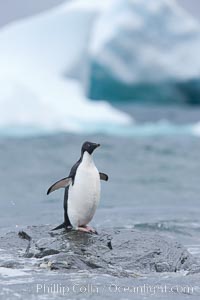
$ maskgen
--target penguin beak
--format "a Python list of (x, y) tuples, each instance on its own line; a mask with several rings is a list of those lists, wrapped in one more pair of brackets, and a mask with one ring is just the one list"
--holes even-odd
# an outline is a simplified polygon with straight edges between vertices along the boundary
[(100, 147), (100, 144), (98, 144), (94, 143), (93, 146), (93, 150), (94, 150), (99, 147)]
[(91, 150), (91, 154), (96, 148), (100, 147), (100, 144), (94, 143), (92, 143), (91, 145), (90, 152)]

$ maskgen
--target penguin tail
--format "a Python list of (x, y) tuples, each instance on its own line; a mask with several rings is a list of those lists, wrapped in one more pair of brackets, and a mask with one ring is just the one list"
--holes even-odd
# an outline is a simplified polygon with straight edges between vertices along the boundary
[(64, 221), (63, 223), (53, 229), (52, 230), (52, 231), (57, 230), (64, 228), (66, 228), (66, 225)]

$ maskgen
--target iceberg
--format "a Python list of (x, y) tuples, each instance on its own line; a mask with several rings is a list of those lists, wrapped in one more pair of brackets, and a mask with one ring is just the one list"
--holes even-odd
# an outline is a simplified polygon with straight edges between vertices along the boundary
[(200, 62), (199, 58), (200, 48), (200, 29), (199, 22), (178, 5), (175, 0), (116, 0), (114, 4), (109, 6), (99, 17), (95, 23), (89, 51), (90, 65), (88, 92), (89, 96), (94, 99), (99, 99), (102, 97), (109, 100), (122, 100), (127, 99), (139, 101), (175, 102), (187, 102), (200, 103)]
[(87, 132), (87, 128), (97, 128), (101, 131), (101, 125), (106, 126), (126, 126), (132, 123), (132, 118), (127, 114), (116, 109), (103, 100), (97, 103), (91, 101), (85, 96), (81, 79), (87, 71), (87, 49), (93, 24), (98, 16), (110, 5), (109, 1), (101, 3), (100, 1), (82, 1), (78, 0), (57, 7), (39, 15), (15, 22), (6, 26), (0, 30), (0, 133), (17, 134), (28, 134), (34, 132), (49, 132), (60, 131)]
[[(0, 135), (22, 135), (39, 134), (66, 131), (81, 133), (100, 133), (127, 135), (150, 134), (172, 132), (183, 132), (199, 134), (199, 125), (192, 130), (190, 124), (186, 127), (176, 128), (172, 125), (166, 128), (157, 124), (148, 124), (141, 128), (135, 125), (133, 118), (126, 113), (113, 107), (108, 100), (114, 101), (128, 99), (136, 101), (176, 102), (200, 102), (200, 61), (198, 57), (200, 50), (200, 34), (199, 23), (176, 4), (175, 0), (73, 0), (35, 16), (14, 22), (0, 29)], [(150, 126), (152, 130), (148, 131), (146, 126)], [(91, 101), (95, 99), (100, 101)]]

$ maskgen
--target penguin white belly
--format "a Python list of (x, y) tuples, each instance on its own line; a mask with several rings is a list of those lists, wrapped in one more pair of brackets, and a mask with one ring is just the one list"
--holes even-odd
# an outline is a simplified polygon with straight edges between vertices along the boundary
[(76, 228), (79, 226), (83, 226), (88, 224), (92, 219), (94, 215), (100, 199), (100, 178), (99, 173), (91, 158), (86, 154), (82, 162), (78, 167), (73, 185), (71, 184), (69, 188), (68, 199), (68, 215), (71, 225)]

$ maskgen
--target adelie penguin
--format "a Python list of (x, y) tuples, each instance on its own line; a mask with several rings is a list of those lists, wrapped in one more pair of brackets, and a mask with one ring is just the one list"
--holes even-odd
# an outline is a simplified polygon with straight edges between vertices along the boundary
[(92, 219), (94, 215), (98, 205), (100, 198), (100, 180), (108, 181), (108, 177), (107, 175), (98, 171), (94, 163), (92, 153), (93, 155), (94, 150), (100, 146), (100, 144), (90, 142), (86, 142), (82, 145), (81, 152), (81, 156), (79, 160), (75, 163), (70, 172), (68, 177), (62, 179), (53, 184), (47, 191), (47, 195), (56, 190), (61, 188), (65, 188), (64, 201), (64, 223), (63, 223), (54, 229), (55, 230), (63, 228), (73, 228), (81, 231), (88, 232), (97, 232), (92, 228), (87, 225)]

